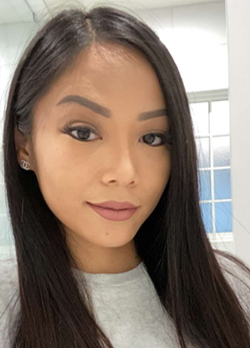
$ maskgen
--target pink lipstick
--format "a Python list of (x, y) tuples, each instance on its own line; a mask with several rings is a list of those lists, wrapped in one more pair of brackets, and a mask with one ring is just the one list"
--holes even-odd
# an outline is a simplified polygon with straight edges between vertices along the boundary
[(128, 219), (133, 216), (133, 215), (136, 211), (139, 208), (127, 202), (123, 203), (122, 203), (111, 201), (99, 204), (103, 206), (100, 206), (87, 202), (88, 206), (90, 207), (101, 216), (106, 219), (108, 220), (115, 221), (123, 221)]

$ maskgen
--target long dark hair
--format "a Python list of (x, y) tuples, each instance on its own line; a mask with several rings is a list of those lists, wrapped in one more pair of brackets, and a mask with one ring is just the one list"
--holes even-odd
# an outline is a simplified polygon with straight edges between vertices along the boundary
[[(162, 89), (171, 126), (172, 139), (171, 152), (171, 173), (169, 181), (154, 211), (142, 225), (135, 236), (135, 243), (138, 254), (144, 263), (162, 304), (166, 309), (176, 326), (180, 347), (186, 348), (189, 343), (201, 348), (250, 348), (249, 323), (240, 302), (225, 277), (219, 262), (208, 240), (201, 215), (198, 191), (197, 156), (188, 100), (179, 72), (170, 54), (158, 37), (148, 26), (134, 16), (115, 8), (98, 6), (88, 11), (80, 9), (65, 10), (54, 16), (35, 36), (26, 49), (15, 71), (9, 94), (4, 127), (4, 173), (9, 209), (15, 244), (18, 269), (20, 308), (11, 332), (11, 348), (61, 348), (65, 347), (90, 348), (113, 347), (98, 325), (92, 310), (90, 296), (86, 283), (81, 290), (71, 268), (77, 266), (67, 246), (65, 233), (59, 221), (45, 203), (34, 172), (21, 169), (18, 163), (14, 136), (16, 127), (25, 135), (31, 135), (33, 111), (36, 103), (72, 62), (75, 56), (93, 42), (110, 42), (136, 49), (145, 56), (154, 69)], [(250, 275), (250, 270), (239, 260), (231, 256), (243, 269)]]

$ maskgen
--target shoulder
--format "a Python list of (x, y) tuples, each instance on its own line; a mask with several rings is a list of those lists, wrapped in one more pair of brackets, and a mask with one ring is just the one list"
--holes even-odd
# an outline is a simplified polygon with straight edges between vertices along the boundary
[(228, 253), (223, 252), (219, 251), (215, 251), (215, 255), (217, 259), (224, 276), (234, 292), (246, 313), (248, 314), (250, 320), (250, 267), (240, 259)]

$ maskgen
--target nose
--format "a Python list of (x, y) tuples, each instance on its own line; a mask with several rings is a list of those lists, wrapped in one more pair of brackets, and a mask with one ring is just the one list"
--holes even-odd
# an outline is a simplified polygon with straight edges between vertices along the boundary
[(138, 160), (136, 160), (134, 151), (128, 147), (124, 147), (124, 144), (119, 147), (117, 146), (113, 149), (111, 149), (107, 155), (104, 167), (103, 175), (102, 179), (105, 184), (116, 183), (117, 185), (124, 186), (138, 183)]

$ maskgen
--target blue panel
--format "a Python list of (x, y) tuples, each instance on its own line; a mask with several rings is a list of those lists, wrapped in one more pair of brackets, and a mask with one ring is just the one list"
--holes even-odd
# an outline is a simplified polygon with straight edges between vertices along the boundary
[(215, 220), (216, 232), (232, 232), (232, 219), (231, 206), (231, 202), (221, 202), (219, 203), (215, 203)]
[(199, 200), (203, 201), (204, 200), (211, 200), (211, 171), (209, 170), (198, 171), (199, 176), (199, 180), (200, 184), (199, 189)]
[(212, 204), (210, 203), (200, 203), (201, 211), (203, 220), (205, 227), (207, 233), (212, 233)]
[(214, 195), (215, 199), (220, 199), (218, 200), (225, 199), (231, 199), (231, 176), (230, 169), (226, 169), (224, 170), (215, 170), (214, 173)]

